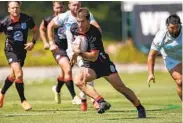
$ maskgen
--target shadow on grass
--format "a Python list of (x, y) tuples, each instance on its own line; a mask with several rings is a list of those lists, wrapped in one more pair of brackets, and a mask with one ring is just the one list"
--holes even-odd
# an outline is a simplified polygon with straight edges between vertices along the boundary
[(135, 119), (139, 120), (148, 119), (153, 119), (158, 117), (148, 117), (144, 118), (132, 117), (123, 117), (121, 118), (109, 118), (105, 120), (115, 121), (127, 119)]

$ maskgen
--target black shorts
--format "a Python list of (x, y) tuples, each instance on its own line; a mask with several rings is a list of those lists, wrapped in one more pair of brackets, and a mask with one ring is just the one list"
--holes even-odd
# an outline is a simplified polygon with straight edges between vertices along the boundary
[(26, 56), (26, 52), (22, 51), (24, 52), (7, 51), (5, 51), (5, 54), (9, 64), (13, 62), (19, 62), (21, 66), (22, 67), (23, 67)]
[(68, 57), (66, 51), (67, 50), (59, 49), (59, 51), (53, 53), (53, 55), (54, 57), (57, 62), (63, 57)]
[(102, 61), (98, 61), (90, 64), (85, 64), (81, 67), (86, 67), (94, 70), (97, 76), (97, 78), (104, 77), (104, 76), (108, 76), (114, 73), (117, 73), (116, 67), (115, 66), (113, 62), (112, 62), (108, 59), (105, 60), (101, 62)]

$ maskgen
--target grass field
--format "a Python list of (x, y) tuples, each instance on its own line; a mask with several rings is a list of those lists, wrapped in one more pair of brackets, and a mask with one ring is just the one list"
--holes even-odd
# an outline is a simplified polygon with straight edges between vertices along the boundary
[[(157, 72), (156, 77), (157, 83), (151, 85), (151, 88), (148, 87), (146, 83), (147, 73), (121, 74), (121, 76), (125, 82), (127, 86), (134, 90), (137, 95), (141, 101), (144, 105), (147, 111), (147, 119), (138, 119), (136, 109), (121, 95), (114, 90), (104, 79), (100, 79), (95, 82), (96, 88), (99, 92), (106, 100), (112, 104), (111, 109), (104, 114), (97, 114), (94, 108), (92, 108), (91, 104), (88, 99), (89, 108), (87, 112), (81, 112), (78, 105), (72, 105), (69, 92), (64, 85), (62, 92), (62, 104), (56, 104), (53, 100), (53, 93), (51, 92), (51, 88), (55, 83), (54, 79), (38, 81), (36, 81), (33, 83), (29, 83), (25, 81), (25, 91), (27, 98), (32, 105), (33, 109), (30, 111), (25, 111), (21, 108), (18, 95), (14, 86), (11, 87), (6, 96), (4, 107), (0, 111), (0, 123), (182, 123), (182, 109), (181, 102), (176, 93), (175, 88), (175, 84), (171, 78), (168, 73)], [(80, 90), (76, 89), (77, 93)]]

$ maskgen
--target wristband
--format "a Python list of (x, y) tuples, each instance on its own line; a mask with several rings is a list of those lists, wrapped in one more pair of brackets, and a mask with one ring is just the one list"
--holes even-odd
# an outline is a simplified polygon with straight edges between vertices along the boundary
[(36, 42), (36, 40), (34, 39), (32, 39), (32, 43), (35, 44)]
[(49, 43), (50, 45), (55, 44), (54, 41), (49, 41)]

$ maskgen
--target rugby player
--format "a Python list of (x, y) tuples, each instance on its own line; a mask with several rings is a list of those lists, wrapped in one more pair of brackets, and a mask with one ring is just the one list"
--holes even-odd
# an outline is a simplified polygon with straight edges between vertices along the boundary
[(99, 109), (96, 111), (99, 113), (103, 113), (111, 107), (111, 104), (109, 103), (100, 95), (98, 93), (95, 89), (85, 83), (92, 81), (101, 77), (105, 78), (115, 89), (126, 97), (137, 109), (139, 118), (146, 118), (146, 114), (145, 109), (141, 104), (140, 100), (137, 97), (132, 90), (125, 86), (125, 85), (119, 76), (119, 75), (114, 64), (113, 63), (110, 59), (107, 53), (105, 53), (102, 40), (102, 36), (99, 30), (94, 26), (90, 24), (90, 14), (87, 8), (80, 8), (77, 12), (77, 24), (72, 24), (71, 29), (73, 36), (81, 35), (85, 35), (88, 39), (88, 48), (86, 52), (81, 52), (78, 47), (73, 46), (74, 56), (73, 58), (76, 60), (77, 56), (81, 56), (83, 58), (84, 62), (84, 63), (80, 69), (80, 73), (77, 74), (74, 78), (74, 82), (79, 88), (82, 91), (86, 94), (94, 99), (99, 105)]
[[(15, 86), (17, 90), (20, 97), (21, 102), (21, 106), (22, 106), (24, 110), (29, 110), (32, 108), (30, 104), (27, 101), (24, 94), (24, 84), (22, 67), (23, 67), (26, 56), (27, 51), (31, 51), (33, 48), (39, 36), (39, 31), (32, 17), (29, 16), (23, 13), (20, 13), (21, 2), (17, 1), (9, 1), (8, 4), (8, 9), (9, 15), (4, 18), (4, 19), (0, 21), (0, 32), (4, 32), (6, 36), (5, 47), (4, 51), (10, 67), (11, 69), (10, 73), (6, 79), (4, 85), (1, 90), (0, 95), (0, 107), (2, 107), (4, 102), (4, 98), (7, 91), (15, 81)], [(28, 32), (31, 29), (33, 33), (33, 37), (31, 41), (27, 42)]]
[(154, 72), (155, 60), (158, 53), (160, 52), (164, 61), (164, 63), (171, 76), (176, 83), (177, 88), (176, 86), (177, 93), (181, 100), (182, 100), (182, 25), (179, 16), (175, 15), (177, 14), (171, 14), (166, 20), (166, 24), (167, 28), (158, 32), (152, 42), (151, 48), (148, 57), (148, 61), (147, 66), (148, 64), (148, 69), (149, 73), (147, 82), (150, 87), (150, 83), (152, 80), (155, 84), (155, 77)]

